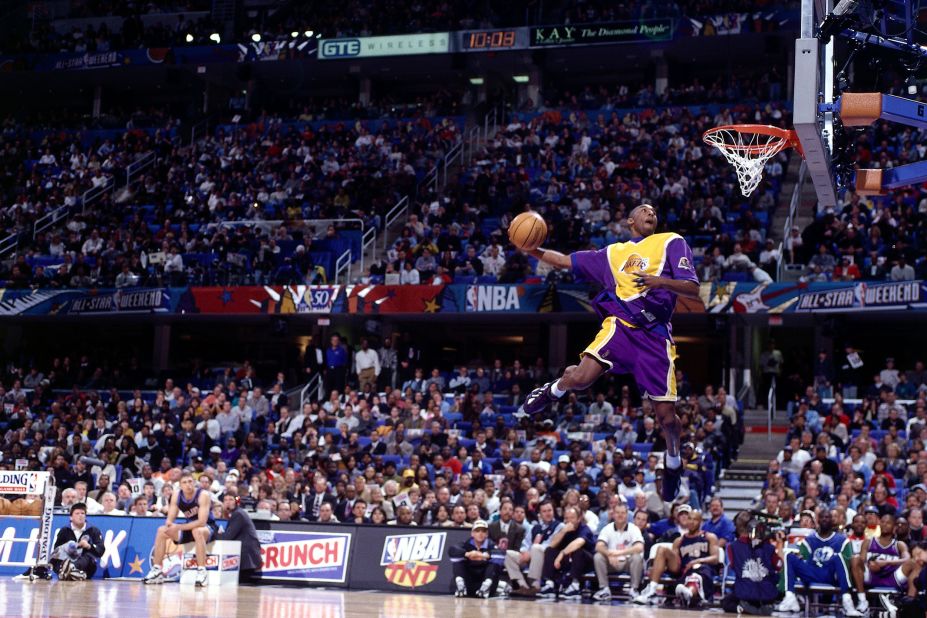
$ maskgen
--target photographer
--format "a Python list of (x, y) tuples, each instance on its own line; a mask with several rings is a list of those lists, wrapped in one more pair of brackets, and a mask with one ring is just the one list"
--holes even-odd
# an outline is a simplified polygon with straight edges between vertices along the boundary
[(778, 596), (778, 583), (782, 562), (776, 547), (782, 543), (782, 531), (775, 531), (776, 522), (769, 519), (759, 512), (742, 511), (735, 519), (736, 539), (726, 547), (730, 569), (735, 578), (733, 593), (722, 598), (722, 608), (729, 613), (745, 613), (757, 615), (772, 615), (773, 603)]
[(70, 525), (59, 530), (54, 544), (55, 552), (51, 562), (61, 580), (83, 581), (91, 578), (97, 569), (99, 560), (104, 554), (104, 544), (102, 534), (98, 528), (88, 525), (86, 521), (86, 506), (82, 503), (75, 503), (70, 510)]

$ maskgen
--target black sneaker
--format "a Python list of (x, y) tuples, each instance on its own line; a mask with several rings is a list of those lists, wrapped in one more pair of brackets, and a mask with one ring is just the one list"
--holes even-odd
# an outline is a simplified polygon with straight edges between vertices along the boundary
[(663, 478), (662, 485), (661, 496), (664, 502), (671, 503), (676, 499), (680, 488), (683, 468), (681, 464), (676, 468), (671, 468), (664, 462)]
[(552, 394), (551, 389), (553, 382), (548, 382), (542, 386), (532, 390), (526, 398), (522, 408), (525, 414), (532, 416), (539, 414), (545, 411), (557, 398)]

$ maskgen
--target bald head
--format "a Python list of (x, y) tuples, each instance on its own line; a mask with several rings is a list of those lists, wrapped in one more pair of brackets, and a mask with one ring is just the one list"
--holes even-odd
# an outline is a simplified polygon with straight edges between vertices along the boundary
[(639, 236), (649, 236), (655, 232), (658, 221), (656, 211), (653, 206), (646, 204), (641, 204), (633, 209), (628, 217), (628, 221), (629, 227), (634, 235)]

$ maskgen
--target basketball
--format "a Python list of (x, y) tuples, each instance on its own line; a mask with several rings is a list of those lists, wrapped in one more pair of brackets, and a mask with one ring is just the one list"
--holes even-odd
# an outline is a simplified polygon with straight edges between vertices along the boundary
[(533, 211), (528, 211), (518, 215), (513, 219), (508, 228), (508, 236), (510, 241), (520, 250), (529, 251), (536, 249), (543, 243), (547, 236), (548, 231), (546, 223), (540, 215)]

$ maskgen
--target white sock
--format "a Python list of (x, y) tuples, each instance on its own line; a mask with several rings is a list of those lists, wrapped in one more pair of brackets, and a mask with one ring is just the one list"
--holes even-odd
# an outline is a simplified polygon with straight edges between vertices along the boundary
[(655, 582), (651, 581), (644, 590), (644, 594), (653, 594), (655, 593), (657, 589), (657, 585)]
[(859, 601), (862, 602), (866, 600), (866, 594), (863, 592), (859, 592), (857, 595)]
[(550, 390), (554, 397), (559, 398), (563, 396), (567, 391), (559, 389), (559, 384), (560, 380), (559, 379), (553, 383)]
[(678, 455), (674, 456), (667, 453), (666, 456), (666, 466), (672, 469), (680, 468), (681, 464), (681, 457)]

